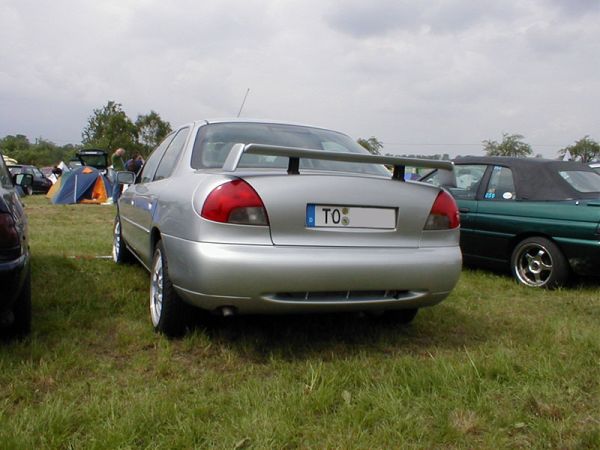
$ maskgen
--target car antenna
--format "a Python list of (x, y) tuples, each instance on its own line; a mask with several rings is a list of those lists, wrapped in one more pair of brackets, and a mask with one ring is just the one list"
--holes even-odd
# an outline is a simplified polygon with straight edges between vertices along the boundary
[(247, 90), (241, 105), (239, 111), (237, 115), (237, 118), (239, 118), (245, 103), (247, 98), (250, 91), (250, 90), (248, 87)]

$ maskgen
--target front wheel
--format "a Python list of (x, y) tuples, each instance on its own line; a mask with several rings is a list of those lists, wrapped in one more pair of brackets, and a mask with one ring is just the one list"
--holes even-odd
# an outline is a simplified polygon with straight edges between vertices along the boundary
[(126, 246), (124, 241), (122, 237), (121, 224), (119, 215), (117, 214), (114, 221), (113, 234), (113, 238), (112, 257), (114, 262), (118, 264), (128, 263), (133, 261), (133, 256), (129, 250)]
[(192, 315), (191, 307), (180, 299), (175, 290), (170, 279), (167, 259), (162, 242), (160, 240), (156, 246), (151, 268), (150, 305), (150, 311), (152, 323), (155, 331), (162, 333), (169, 337), (178, 337), (184, 334), (189, 324), (188, 321)]
[(551, 289), (563, 286), (567, 281), (569, 277), (569, 267), (566, 259), (556, 244), (548, 239), (540, 237), (532, 237), (523, 240), (516, 246), (512, 254), (511, 261), (511, 270), (515, 279), (520, 283), (532, 287), (541, 287)]

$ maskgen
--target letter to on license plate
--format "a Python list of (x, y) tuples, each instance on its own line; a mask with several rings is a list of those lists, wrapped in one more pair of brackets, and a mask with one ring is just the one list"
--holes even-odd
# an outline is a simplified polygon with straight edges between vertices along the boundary
[(306, 227), (327, 227), (350, 228), (363, 228), (394, 229), (396, 226), (396, 208), (361, 207), (353, 206), (323, 205), (307, 204)]

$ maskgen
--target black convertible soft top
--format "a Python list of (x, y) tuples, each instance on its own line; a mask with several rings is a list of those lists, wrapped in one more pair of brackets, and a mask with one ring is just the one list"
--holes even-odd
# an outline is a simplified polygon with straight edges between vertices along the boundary
[[(508, 167), (512, 170), (518, 199), (534, 201), (552, 201), (582, 199), (600, 199), (600, 192), (582, 192), (576, 189), (564, 179), (561, 173), (574, 172), (590, 172), (600, 177), (592, 168), (585, 164), (573, 161), (562, 161), (539, 158), (489, 157), (466, 156), (457, 158), (453, 161), (456, 165), (465, 164), (490, 164)], [(598, 184), (600, 187), (600, 178)]]

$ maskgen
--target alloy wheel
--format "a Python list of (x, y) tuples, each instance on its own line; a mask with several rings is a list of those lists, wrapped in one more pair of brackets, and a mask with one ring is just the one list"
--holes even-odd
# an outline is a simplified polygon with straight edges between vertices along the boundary
[(158, 251), (157, 251), (152, 269), (150, 295), (150, 308), (152, 323), (156, 327), (160, 321), (163, 303), (163, 273), (162, 254)]
[(115, 222), (113, 238), (112, 256), (115, 263), (119, 262), (120, 256), (121, 235), (120, 230), (120, 220), (116, 220)]
[(553, 260), (549, 251), (541, 244), (531, 243), (521, 248), (515, 262), (515, 271), (519, 281), (529, 286), (539, 287), (545, 285), (553, 274)]

